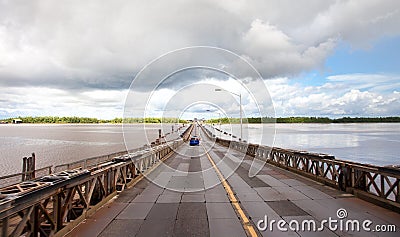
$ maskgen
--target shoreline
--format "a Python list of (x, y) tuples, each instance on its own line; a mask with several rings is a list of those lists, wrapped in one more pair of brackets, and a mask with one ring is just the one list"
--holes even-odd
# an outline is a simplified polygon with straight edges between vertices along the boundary
[[(187, 124), (192, 122), (192, 120), (187, 120), (178, 118), (148, 117), (142, 118), (138, 117), (126, 118), (103, 119), (86, 117), (69, 117), (47, 116), (42, 116), (34, 117), (29, 116), (23, 117), (6, 118), (0, 119), (0, 124), (77, 124), (164, 124), (162, 123), (171, 124)], [(302, 117), (298, 116), (296, 117), (248, 117), (243, 118), (243, 124), (260, 124), (269, 123), (273, 124), (278, 123), (292, 123), (297, 124), (302, 123), (309, 124), (332, 124), (339, 123), (337, 124), (352, 123), (400, 123), (400, 116), (374, 117), (343, 117), (339, 118), (321, 117)], [(237, 118), (229, 118), (226, 117), (222, 118), (212, 118), (205, 120), (199, 120), (206, 123), (223, 124), (238, 124), (242, 122)]]
[[(352, 122), (261, 122), (263, 123), (253, 122), (247, 123), (243, 122), (243, 124), (395, 124), (400, 123), (400, 121), (389, 121), (373, 122), (375, 121), (359, 122), (356, 121)], [(146, 123), (16, 123), (18, 124), (12, 123), (0, 123), (0, 127), (2, 125), (24, 125), (28, 124), (49, 125), (70, 125), (68, 124), (75, 125), (80, 125), (78, 124), (87, 125), (121, 125), (126, 124), (124, 125), (133, 124), (137, 125), (140, 124), (183, 124), (181, 123), (176, 123), (166, 122), (154, 123), (148, 122)], [(233, 122), (229, 123), (221, 123), (221, 125), (232, 124), (240, 124), (240, 122)], [(220, 124), (217, 122), (206, 122), (206, 124)], [(190, 123), (186, 123), (184, 124), (188, 124)]]

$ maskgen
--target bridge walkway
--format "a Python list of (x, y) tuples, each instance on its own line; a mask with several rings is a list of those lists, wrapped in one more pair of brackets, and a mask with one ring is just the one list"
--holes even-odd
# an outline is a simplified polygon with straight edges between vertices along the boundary
[[(124, 191), (71, 231), (68, 236), (191, 236), (326, 236), (397, 236), (400, 225), (400, 214), (377, 206), (340, 191), (287, 171), (268, 164), (260, 164), (261, 170), (255, 177), (249, 178), (248, 171), (253, 159), (238, 152), (213, 143), (200, 133), (201, 145), (192, 147), (187, 144), (182, 145), (167, 161), (156, 168), (147, 178), (142, 180), (133, 187)], [(372, 221), (371, 228), (378, 224), (396, 224), (397, 233), (389, 233), (375, 232), (330, 230), (326, 222), (323, 232), (293, 231), (279, 232), (276, 224), (279, 220), (292, 221), (314, 220), (319, 228), (322, 221), (330, 218), (338, 220), (337, 211), (340, 207), (347, 211), (347, 219), (366, 220)], [(264, 219), (267, 215), (268, 221), (275, 220), (272, 230), (261, 231), (257, 229), (257, 222)], [(221, 176), (228, 179), (221, 184)]]

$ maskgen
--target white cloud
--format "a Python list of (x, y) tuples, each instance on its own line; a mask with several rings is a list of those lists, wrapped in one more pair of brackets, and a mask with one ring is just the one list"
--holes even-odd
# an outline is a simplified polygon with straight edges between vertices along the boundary
[[(256, 0), (251, 2), (240, 0), (206, 1), (127, 1), (123, 0), (113, 1), (44, 1), (0, 1), (0, 63), (1, 109), (3, 114), (16, 113), (38, 114), (47, 111), (62, 115), (67, 113), (92, 116), (109, 117), (121, 115), (123, 97), (135, 74), (151, 60), (171, 50), (196, 45), (209, 45), (228, 49), (242, 56), (255, 66), (265, 78), (285, 78), (305, 71), (323, 68), (325, 60), (333, 51), (339, 41), (347, 41), (354, 47), (364, 47), (383, 37), (400, 35), (400, 7), (397, 0), (340, 1), (300, 0)], [(291, 83), (286, 79), (275, 79), (270, 82), (273, 100), (278, 101), (277, 114), (314, 113), (341, 114), (352, 113), (397, 113), (396, 109), (398, 94), (392, 92), (393, 88), (399, 88), (399, 77), (376, 75), (350, 75), (350, 80), (341, 75), (330, 77), (325, 85), (308, 87)], [(358, 102), (372, 101), (371, 107), (362, 112), (343, 105)], [(153, 102), (151, 109), (155, 111), (161, 108), (162, 102)], [(250, 106), (250, 99), (244, 95), (244, 103), (254, 111), (255, 105)], [(237, 111), (232, 103), (225, 108)], [(138, 100), (146, 96), (138, 92)], [(171, 84), (169, 89), (174, 90), (177, 85)], [(188, 57), (189, 63), (196, 60)], [(160, 78), (148, 78), (152, 81)], [(354, 96), (356, 101), (350, 102)]]
[(382, 93), (387, 92), (393, 92), (393, 90), (400, 87), (400, 75), (375, 74), (366, 74), (359, 73), (355, 74), (349, 74), (329, 76), (327, 78), (328, 81), (335, 83), (336, 88), (349, 87), (353, 89), (364, 90), (369, 90), (369, 91)]
[[(276, 116), (327, 116), (331, 117), (354, 116), (398, 116), (400, 112), (400, 85), (396, 84), (390, 92), (382, 88), (384, 84), (396, 83), (399, 77), (379, 74), (364, 75), (350, 74), (330, 76), (325, 84), (317, 86), (307, 86), (297, 83), (293, 83), (289, 78), (278, 78), (265, 81), (268, 91), (261, 87), (251, 93), (262, 94), (266, 97), (270, 94), (275, 106)], [(272, 111), (266, 108), (271, 104), (263, 104), (253, 99), (239, 83), (233, 79), (224, 82), (217, 79), (210, 78), (197, 82), (179, 91), (168, 89), (156, 90), (148, 102), (146, 110), (141, 107), (148, 96), (145, 92), (130, 91), (134, 94), (135, 100), (129, 101), (132, 117), (140, 117), (146, 112), (146, 116), (165, 117), (180, 117), (185, 110), (184, 117), (218, 117), (218, 111), (229, 117), (239, 117), (239, 99), (227, 92), (215, 92), (214, 89), (219, 87), (237, 93), (242, 93), (243, 112), (246, 117), (259, 116), (259, 111)], [(91, 90), (72, 93), (66, 90), (34, 87), (15, 87), (13, 88), (0, 88), (0, 116), (6, 117), (18, 115), (27, 116), (51, 115), (66, 116), (84, 116), (108, 119), (123, 116), (125, 98), (129, 90)], [(367, 88), (365, 89), (365, 78), (371, 78)]]
[[(373, 74), (348, 74), (344, 75), (337, 75), (328, 77), (326, 82), (321, 85), (309, 86), (294, 82), (287, 78), (277, 78), (265, 81), (268, 91), (261, 87), (257, 90), (253, 90), (252, 93), (264, 94), (265, 98), (270, 95), (275, 107), (275, 114), (267, 114), (271, 116), (283, 117), (290, 116), (325, 116), (332, 117), (355, 116), (398, 116), (400, 113), (400, 93), (394, 89), (399, 90), (400, 85), (396, 84), (398, 80), (399, 76), (395, 75)], [(206, 111), (210, 110), (214, 111), (213, 117), (217, 117), (217, 110), (211, 106), (213, 102), (218, 107), (229, 117), (239, 117), (238, 98), (226, 92), (213, 92), (213, 88), (218, 87), (237, 93), (242, 93), (243, 102), (243, 110), (246, 117), (259, 116), (260, 106), (262, 111), (272, 111), (266, 108), (271, 104), (262, 105), (257, 102), (233, 79), (224, 82), (211, 78), (201, 81), (196, 85), (179, 92), (170, 91), (170, 97), (171, 101), (167, 100), (165, 96), (158, 96), (158, 92), (154, 98), (159, 98), (151, 103), (161, 103), (163, 109), (180, 111), (192, 101), (204, 103), (202, 105), (195, 108), (190, 115), (197, 116), (209, 116)], [(389, 92), (384, 85), (389, 85), (393, 84)]]
[(297, 28), (295, 33), (296, 37), (309, 42), (319, 42), (327, 37), (332, 37), (336, 36), (350, 43), (355, 47), (364, 47), (368, 46), (375, 40), (380, 37), (398, 35), (400, 31), (397, 24), (400, 20), (400, 5), (398, 1), (394, 0), (381, 1), (379, 0), (369, 0), (367, 1), (358, 0), (354, 1), (336, 1), (325, 10), (318, 13), (310, 25)]
[[(395, 75), (369, 74), (349, 74), (347, 75), (338, 75), (328, 77), (328, 82), (320, 86), (305, 86), (301, 84), (292, 84), (288, 78), (280, 78), (266, 81), (269, 90), (274, 102), (277, 116), (327, 116), (331, 117), (352, 116), (398, 116), (400, 113), (400, 98), (399, 93), (395, 89), (400, 88), (398, 81), (399, 76)], [(391, 90), (389, 92), (384, 85), (390, 85)]]
[(335, 40), (331, 38), (327, 38), (324, 42), (313, 45), (305, 45), (301, 43), (296, 43), (296, 39), (291, 38), (276, 27), (267, 22), (256, 19), (251, 24), (251, 28), (243, 35), (243, 56), (247, 58), (261, 73), (265, 77), (269, 77), (279, 75), (287, 75), (295, 74), (304, 70), (309, 70), (322, 67), (324, 60), (332, 51), (336, 44)]
[(123, 109), (123, 105), (127, 91), (115, 90), (103, 90), (87, 91), (72, 93), (68, 91), (60, 89), (55, 89), (43, 87), (11, 87), (6, 88), (0, 88), (0, 93), (2, 96), (0, 100), (0, 116), (4, 117), (23, 116), (75, 116), (94, 117), (108, 119), (118, 117), (122, 117)]
[(4, 1), (0, 3), (0, 76), (4, 85), (49, 85), (60, 88), (80, 87), (99, 88), (126, 88), (135, 73), (151, 60), (168, 51), (183, 47), (198, 45), (210, 45), (229, 49), (249, 59), (265, 77), (289, 75), (320, 67), (336, 45), (337, 39), (343, 39), (356, 45), (364, 45), (383, 36), (400, 34), (397, 24), (400, 20), (399, 4), (396, 0), (362, 1), (253, 1), (251, 4), (245, 1), (122, 1), (78, 1), (33, 1), (28, 4), (23, 1)]

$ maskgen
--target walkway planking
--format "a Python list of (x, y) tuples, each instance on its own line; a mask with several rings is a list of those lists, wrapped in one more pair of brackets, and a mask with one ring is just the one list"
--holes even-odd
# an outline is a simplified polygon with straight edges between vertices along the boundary
[(70, 232), (67, 236), (120, 236), (242, 236), (246, 236), (246, 232), (233, 206), (230, 202), (226, 191), (219, 181), (218, 175), (205, 153), (206, 150), (228, 182), (240, 203), (242, 209), (255, 227), (257, 222), (267, 215), (269, 219), (290, 221), (295, 220), (300, 221), (314, 219), (317, 223), (330, 217), (337, 219), (336, 212), (340, 207), (347, 210), (349, 219), (370, 220), (375, 224), (396, 224), (397, 233), (351, 232), (332, 231), (327, 228), (322, 232), (281, 232), (279, 230), (256, 232), (261, 236), (397, 236), (400, 225), (400, 214), (384, 209), (345, 193), (276, 167), (266, 164), (255, 177), (251, 178), (247, 175), (252, 159), (246, 156), (243, 161), (240, 153), (212, 143), (203, 136), (201, 146), (191, 147), (186, 144), (180, 147), (173, 156), (168, 159), (165, 164), (160, 166), (149, 175), (159, 186), (145, 179), (141, 181), (134, 187), (124, 191), (116, 198)]

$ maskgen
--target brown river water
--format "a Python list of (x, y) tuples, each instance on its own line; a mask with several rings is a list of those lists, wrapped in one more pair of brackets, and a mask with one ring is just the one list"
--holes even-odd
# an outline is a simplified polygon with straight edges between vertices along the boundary
[[(54, 166), (96, 156), (103, 155), (125, 150), (124, 136), (121, 124), (16, 124), (0, 124), (0, 176), (21, 172), (22, 166), (22, 158), (35, 152), (37, 168), (53, 165)], [(341, 159), (380, 165), (400, 165), (400, 124), (279, 124), (273, 125), (274, 134), (270, 133), (272, 128), (270, 124), (251, 124), (244, 127), (244, 138), (250, 142), (258, 143), (257, 139), (260, 135), (273, 136), (273, 145), (278, 147), (311, 151), (331, 154)], [(171, 125), (149, 124), (131, 124), (127, 130), (129, 139), (129, 148), (140, 147), (153, 141), (158, 137), (158, 129), (162, 128), (164, 133), (171, 132)], [(222, 125), (223, 129), (238, 135), (240, 130), (238, 124), (233, 125)]]

